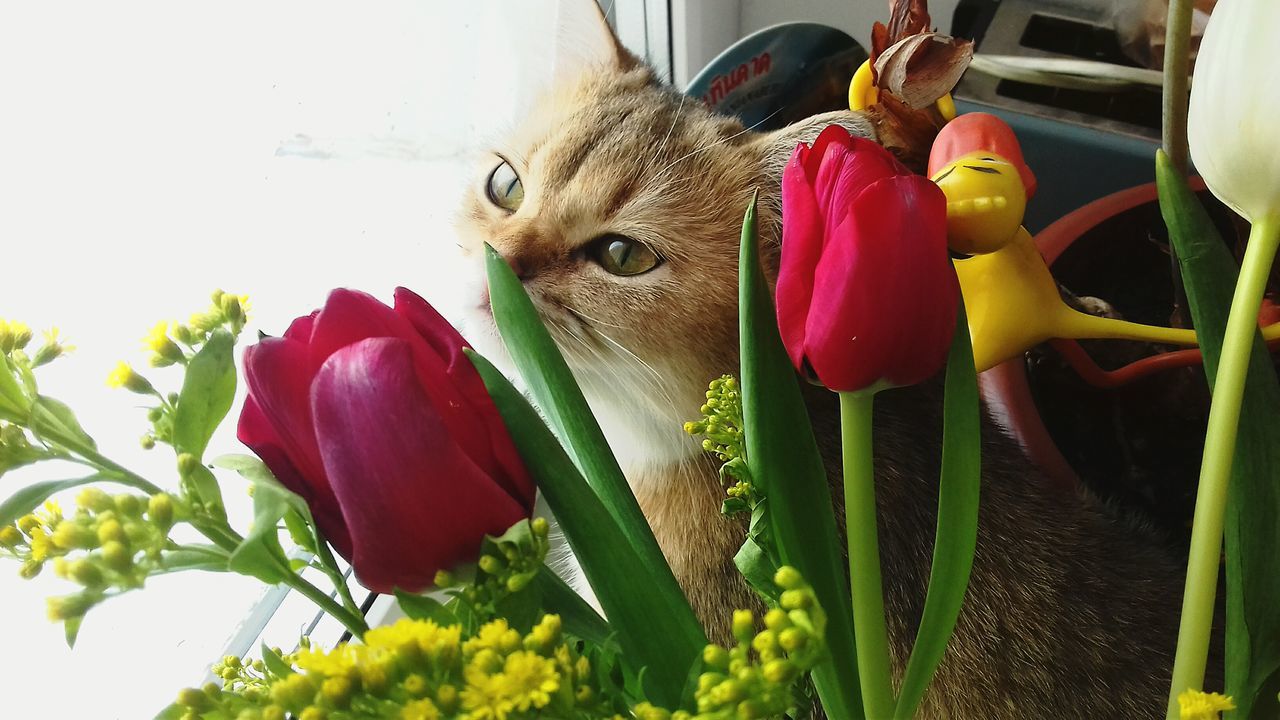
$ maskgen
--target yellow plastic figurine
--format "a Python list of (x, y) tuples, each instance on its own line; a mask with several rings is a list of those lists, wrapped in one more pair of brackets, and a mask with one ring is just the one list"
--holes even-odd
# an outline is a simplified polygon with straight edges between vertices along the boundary
[[(1079, 339), (1125, 339), (1184, 346), (1196, 346), (1195, 331), (1145, 325), (1086, 314), (1067, 306), (1029, 233), (1021, 224), (1027, 200), (1035, 192), (1035, 177), (1023, 160), (1021, 149), (1011, 128), (996, 116), (970, 112), (953, 120), (940, 132), (931, 152), (928, 174), (947, 196), (949, 244), (953, 251), (972, 256), (955, 263), (969, 316), (977, 368), (980, 372), (1019, 355), (1035, 345), (1054, 338)], [(1280, 338), (1280, 325), (1270, 325), (1263, 331), (1266, 339)]]

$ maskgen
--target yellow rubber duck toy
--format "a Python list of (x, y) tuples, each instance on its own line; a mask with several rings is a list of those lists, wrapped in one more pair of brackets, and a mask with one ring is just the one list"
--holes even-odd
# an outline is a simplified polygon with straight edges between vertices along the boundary
[[(1066, 305), (1055, 281), (1022, 221), (1028, 197), (1034, 194), (1037, 181), (1025, 163), (1014, 131), (999, 118), (985, 113), (967, 113), (952, 120), (939, 134), (931, 150), (928, 175), (946, 194), (949, 245), (953, 251), (970, 257), (955, 262), (968, 314), (977, 370), (984, 371), (1049, 339), (1123, 339), (1195, 347), (1195, 331), (1146, 325), (1085, 314)], [(1272, 325), (1264, 329), (1266, 339), (1280, 338), (1280, 325)]]
[[(955, 263), (967, 311), (977, 370), (984, 371), (1022, 354), (1038, 344), (1055, 339), (1123, 339), (1193, 347), (1198, 344), (1193, 330), (1152, 326), (1090, 315), (1073, 309), (1063, 301), (1057, 285), (1028, 231), (1022, 225), (1026, 204), (1037, 188), (1035, 176), (1026, 164), (1013, 129), (997, 117), (983, 112), (958, 115), (950, 94), (939, 99), (935, 107), (948, 124), (940, 131), (931, 149), (928, 174), (946, 195), (949, 247), (955, 252), (969, 257)], [(850, 82), (849, 97), (851, 111), (865, 110), (879, 100), (870, 62), (863, 63)], [(1280, 322), (1263, 328), (1264, 338), (1270, 341), (1280, 338)]]

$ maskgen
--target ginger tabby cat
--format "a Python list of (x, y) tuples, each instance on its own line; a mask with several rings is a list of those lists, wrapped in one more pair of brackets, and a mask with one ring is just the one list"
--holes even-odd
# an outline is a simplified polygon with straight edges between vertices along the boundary
[[(491, 243), (518, 272), (580, 382), (681, 585), (713, 638), (725, 639), (732, 609), (758, 604), (731, 561), (743, 538), (744, 527), (719, 515), (723, 492), (716, 465), (682, 429), (683, 421), (696, 417), (708, 381), (737, 369), (737, 247), (743, 211), (754, 189), (761, 192), (761, 225), (770, 273), (777, 270), (780, 172), (793, 150), (833, 121), (874, 140), (870, 126), (854, 113), (831, 113), (767, 134), (757, 133), (658, 82), (653, 72), (622, 48), (597, 11), (584, 10), (594, 21), (581, 26), (596, 57), (573, 68), (557, 67), (558, 84), (483, 163), (459, 215), (460, 247), (470, 259), (477, 291), (463, 329), (480, 351), (509, 368), (483, 294), (483, 243)], [(989, 720), (1055, 718), (1155, 718), (1163, 715), (1177, 627), (1183, 568), (1156, 534), (1112, 511), (1088, 494), (1063, 495), (1041, 480), (1015, 444), (988, 420), (983, 455), (984, 474), (978, 545), (972, 580), (954, 639), (920, 710), (920, 718)], [(915, 636), (929, 571), (935, 522), (941, 387), (936, 383), (883, 393), (878, 401), (876, 436), (880, 539), (894, 673), (900, 676)], [(839, 423), (833, 394), (813, 387), (809, 402), (834, 489), (840, 487)]]

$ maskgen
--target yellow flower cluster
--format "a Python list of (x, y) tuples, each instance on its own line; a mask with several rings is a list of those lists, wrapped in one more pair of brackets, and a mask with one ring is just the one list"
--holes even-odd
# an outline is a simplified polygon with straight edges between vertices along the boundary
[[(212, 294), (212, 302), (209, 310), (191, 315), (190, 324), (185, 325), (172, 321), (159, 321), (142, 339), (142, 345), (147, 352), (149, 365), (155, 368), (189, 364), (216, 330), (223, 329), (238, 337), (248, 320), (249, 300), (247, 295), (234, 295), (218, 290)], [(160, 403), (148, 409), (148, 418), (153, 428), (143, 435), (140, 442), (144, 449), (152, 449), (158, 443), (172, 443), (173, 417), (179, 397), (177, 393), (162, 394), (151, 381), (126, 362), (120, 360), (107, 376), (106, 383), (110, 388), (122, 388), (138, 394), (155, 398)]]
[(684, 423), (684, 429), (689, 435), (703, 435), (702, 448), (717, 457), (723, 464), (720, 471), (722, 477), (733, 481), (727, 489), (728, 500), (725, 504), (724, 511), (727, 515), (750, 510), (762, 499), (750, 479), (745, 462), (744, 436), (740, 386), (734, 377), (726, 375), (710, 382), (705, 403), (700, 409), (703, 419)]
[[(737, 718), (743, 720), (778, 717), (797, 709), (803, 702), (795, 690), (797, 680), (823, 660), (826, 616), (818, 604), (814, 593), (794, 568), (782, 567), (775, 575), (775, 583), (783, 589), (777, 606), (764, 615), (764, 629), (757, 632), (757, 619), (751, 611), (738, 610), (733, 617), (733, 632), (738, 645), (728, 649), (712, 645), (706, 648), (703, 659), (708, 669), (699, 678), (696, 695), (697, 713), (692, 720), (714, 720), (720, 718)], [(676, 712), (672, 717), (676, 720), (691, 716)]]
[(177, 508), (173, 497), (163, 493), (149, 497), (127, 494), (110, 495), (97, 487), (87, 487), (78, 494), (76, 511), (68, 518), (57, 503), (51, 500), (35, 511), (19, 518), (15, 524), (0, 526), (0, 552), (21, 562), (21, 577), (32, 578), (39, 575), (47, 564), (52, 564), (56, 575), (80, 584), (84, 589), (72, 595), (50, 598), (48, 604), (49, 618), (56, 621), (77, 621), (111, 589), (128, 590), (141, 587), (149, 575), (163, 567), (165, 550), (169, 547), (168, 533), (174, 523)]
[(565, 636), (558, 615), (545, 615), (525, 634), (500, 617), (467, 634), (462, 625), (407, 619), (368, 631), (360, 644), (346, 643), (327, 651), (305, 644), (295, 654), (247, 663), (236, 657), (226, 657), (212, 668), (224, 685), (183, 690), (176, 701), (185, 720), (200, 718), (339, 720), (362, 718), (399, 718), (403, 720), (625, 720), (748, 720), (777, 717), (805, 706), (795, 686), (824, 656), (825, 617), (812, 591), (795, 570), (786, 566), (774, 578), (782, 590), (778, 607), (766, 613), (760, 631), (753, 613), (740, 610), (734, 617), (735, 648), (708, 646), (703, 657), (707, 670), (699, 677), (695, 711), (671, 711), (640, 701), (627, 709), (627, 691), (617, 681), (607, 658), (601, 668), (594, 662), (603, 654)]
[(0, 354), (8, 355), (15, 350), (24, 350), (32, 339), (33, 335), (30, 327), (23, 323), (17, 321), (7, 320), (0, 318)]
[(1178, 695), (1181, 720), (1220, 720), (1222, 712), (1232, 710), (1236, 707), (1231, 698), (1218, 693), (1207, 693), (1196, 690), (1187, 690)]
[(59, 329), (55, 327), (42, 332), (42, 344), (30, 358), (24, 352), (34, 337), (30, 327), (24, 323), (0, 318), (0, 355), (8, 357), (18, 365), (28, 370), (44, 365), (75, 349), (74, 346), (65, 343), (60, 336)]
[(207, 339), (208, 334), (219, 327), (227, 326), (233, 335), (238, 335), (247, 322), (252, 309), (251, 304), (247, 295), (236, 295), (219, 290), (215, 290), (212, 295), (210, 308), (201, 313), (195, 313), (190, 316), (187, 326), (179, 326), (175, 329), (176, 339), (187, 344), (193, 344), (185, 339), (188, 335), (195, 343)]
[(560, 617), (546, 614), (528, 633), (522, 635), (501, 618), (485, 624), (471, 637), (465, 637), (461, 625), (441, 625), (429, 620), (403, 619), (394, 624), (369, 630), (362, 644), (346, 643), (327, 651), (306, 646), (284, 660), (288, 672), (273, 672), (259, 661), (248, 665), (235, 658), (226, 658), (214, 668), (226, 683), (223, 688), (186, 689), (179, 695), (178, 704), (186, 709), (185, 717), (231, 717), (249, 720), (272, 718), (400, 718), (406, 720), (519, 720), (525, 718), (598, 719), (617, 717), (602, 699), (591, 662), (562, 636)]
[(543, 565), (550, 546), (548, 521), (544, 518), (535, 518), (526, 523), (518, 523), (500, 537), (486, 539), (477, 562), (477, 575), (468, 582), (460, 585), (449, 573), (443, 571), (437, 574), (434, 584), (439, 589), (450, 589), (451, 594), (463, 598), (469, 605), (486, 613), (481, 617), (490, 617), (489, 613), (505, 598), (526, 589)]

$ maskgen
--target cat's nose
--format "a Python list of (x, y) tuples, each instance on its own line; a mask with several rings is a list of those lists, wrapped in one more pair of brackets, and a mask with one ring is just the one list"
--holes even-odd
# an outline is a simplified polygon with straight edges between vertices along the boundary
[(507, 252), (505, 253), (499, 252), (501, 256), (511, 268), (516, 276), (522, 281), (526, 280), (531, 274), (531, 265), (526, 258), (522, 258), (519, 254)]

